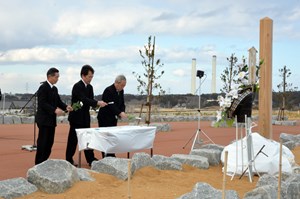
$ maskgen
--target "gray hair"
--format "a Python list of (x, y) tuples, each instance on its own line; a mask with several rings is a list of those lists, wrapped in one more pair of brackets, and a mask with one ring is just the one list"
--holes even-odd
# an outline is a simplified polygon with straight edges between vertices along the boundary
[(126, 81), (126, 77), (123, 75), (118, 75), (115, 79), (115, 83), (119, 83), (123, 81)]

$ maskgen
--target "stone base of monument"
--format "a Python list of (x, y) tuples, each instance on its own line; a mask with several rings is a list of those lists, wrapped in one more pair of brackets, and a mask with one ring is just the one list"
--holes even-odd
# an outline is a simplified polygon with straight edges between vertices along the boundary
[(296, 126), (297, 122), (298, 121), (292, 121), (288, 120), (286, 121), (281, 121), (273, 120), (272, 123), (274, 125), (289, 126)]
[[(149, 127), (150, 126), (155, 126), (156, 128), (156, 132), (167, 132), (171, 131), (171, 127), (170, 124), (166, 123), (150, 123)], [(129, 125), (138, 125), (135, 123), (129, 123)], [(146, 126), (146, 124), (145, 124), (141, 124), (139, 125)]]

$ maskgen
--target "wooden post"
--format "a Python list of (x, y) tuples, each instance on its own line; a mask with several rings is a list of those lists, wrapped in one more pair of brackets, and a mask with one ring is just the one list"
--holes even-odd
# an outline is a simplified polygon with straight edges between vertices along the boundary
[(272, 128), (272, 52), (273, 30), (273, 20), (267, 17), (260, 20), (260, 43), (259, 54), (260, 60), (264, 62), (260, 67), (260, 73), (259, 88), (260, 86), (259, 93), (259, 133), (263, 136), (267, 138), (272, 139), (273, 135)]
[(129, 159), (128, 162), (128, 193), (127, 196), (128, 194), (128, 199), (131, 199), (131, 159)]
[(280, 150), (279, 157), (279, 168), (278, 183), (278, 197), (276, 198), (280, 199), (281, 197), (281, 185), (282, 169), (282, 141), (280, 141), (280, 148), (279, 152)]
[(257, 49), (256, 51), (255, 47), (253, 47), (248, 50), (249, 52), (249, 56), (248, 60), (249, 64), (248, 65), (249, 77), (248, 81), (250, 82), (248, 83), (253, 85), (256, 81), (256, 57)]
[(226, 197), (226, 181), (227, 165), (228, 155), (228, 151), (225, 151), (224, 167), (223, 173), (223, 177), (222, 192), (222, 199), (225, 199)]

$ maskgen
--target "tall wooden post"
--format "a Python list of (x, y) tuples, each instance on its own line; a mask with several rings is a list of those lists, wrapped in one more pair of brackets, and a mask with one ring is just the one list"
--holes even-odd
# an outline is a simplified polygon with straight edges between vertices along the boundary
[(259, 133), (264, 137), (272, 139), (273, 135), (272, 128), (272, 52), (273, 30), (273, 20), (267, 17), (260, 20), (260, 39), (259, 56), (263, 63), (260, 67), (260, 73), (259, 88), (260, 86), (259, 95)]

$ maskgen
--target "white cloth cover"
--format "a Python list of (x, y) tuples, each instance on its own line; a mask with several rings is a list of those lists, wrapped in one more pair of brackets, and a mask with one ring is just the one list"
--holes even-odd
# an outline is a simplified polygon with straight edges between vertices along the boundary
[(107, 153), (117, 153), (130, 152), (143, 149), (147, 149), (152, 148), (155, 136), (156, 131), (156, 127), (142, 126), (118, 126), (114, 127), (87, 128), (77, 129), (76, 130), (78, 141), (79, 151), (86, 149), (93, 149)]
[[(259, 153), (252, 164), (253, 168), (253, 173), (256, 174), (256, 172), (261, 173), (267, 173), (272, 175), (279, 171), (279, 163), (280, 143), (273, 140), (267, 139), (257, 133), (252, 133), (253, 153), (254, 158), (264, 144), (266, 146), (261, 150), (269, 157), (266, 157), (263, 153)], [(246, 169), (248, 165), (247, 146), (247, 141), (245, 136), (242, 140), (238, 140), (227, 146), (223, 149), (221, 156), (221, 160), (224, 164), (225, 151), (228, 151), (227, 171), (227, 175), (242, 174), (245, 169)], [(295, 162), (293, 153), (286, 147), (282, 145), (282, 172), (286, 172), (291, 173), (292, 171), (292, 164)], [(236, 156), (236, 144), (238, 144), (238, 156)], [(242, 159), (242, 154), (241, 156), (243, 150), (243, 162)], [(236, 159), (239, 161), (236, 164)], [(243, 144), (241, 147), (241, 142)], [(245, 173), (248, 174), (248, 172)]]

